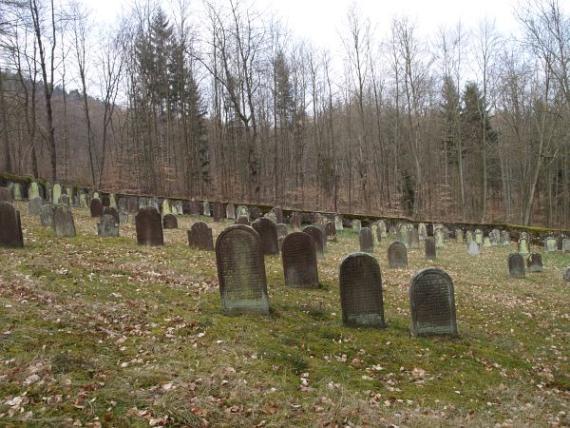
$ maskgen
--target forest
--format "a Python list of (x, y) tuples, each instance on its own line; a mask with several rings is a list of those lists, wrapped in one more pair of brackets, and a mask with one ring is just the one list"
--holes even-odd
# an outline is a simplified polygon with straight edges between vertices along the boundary
[(183, 1), (167, 6), (151, 1), (138, 1), (113, 25), (103, 28), (93, 20), (83, 4), (50, 0), (0, 0), (0, 172), (84, 186), (103, 191), (272, 205), (289, 208), (384, 216), (403, 216), (429, 221), (503, 223), (557, 227), (570, 227), (570, 14), (558, 0), (525, 0), (517, 10), (518, 33), (506, 34), (489, 19), (470, 29), (459, 23), (423, 37), (419, 24), (408, 18), (394, 18), (385, 38), (356, 5), (348, 10), (338, 42), (343, 55), (315, 47), (300, 34), (292, 34), (279, 18), (244, 0), (205, 0), (198, 9)]

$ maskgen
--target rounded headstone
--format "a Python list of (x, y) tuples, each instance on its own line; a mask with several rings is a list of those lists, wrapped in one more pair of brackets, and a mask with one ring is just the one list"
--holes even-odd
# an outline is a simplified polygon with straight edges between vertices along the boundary
[(28, 189), (28, 200), (32, 200), (35, 198), (41, 197), (40, 196), (39, 187), (37, 182), (33, 181), (32, 181), (29, 186)]
[(359, 233), (361, 229), (362, 225), (360, 220), (358, 219), (353, 219), (352, 222), (352, 228), (353, 232)]
[(50, 204), (43, 204), (40, 210), (40, 222), (42, 226), (47, 227), (53, 227), (53, 219), (54, 207)]
[(38, 196), (39, 197), (33, 197), (35, 198), (29, 200), (28, 205), (28, 214), (32, 216), (35, 216), (40, 215), (42, 206), (43, 206), (43, 200), (42, 198)]
[(103, 216), (103, 209), (104, 207), (101, 200), (97, 198), (93, 198), (90, 203), (90, 214), (92, 218), (99, 217)]
[(55, 183), (53, 186), (52, 191), (52, 204), (56, 205), (60, 203), (60, 198), (62, 193), (62, 189), (60, 184), (59, 183)]
[(276, 228), (276, 224), (272, 221), (266, 218), (262, 217), (257, 219), (253, 222), (252, 226), (260, 236), (262, 250), (264, 255), (273, 255), (279, 253), (277, 232)]
[(59, 205), (54, 208), (53, 215), (53, 221), (52, 226), (55, 233), (57, 237), (74, 237), (76, 233), (72, 211), (69, 206), (63, 205)]
[(321, 256), (324, 255), (326, 244), (326, 237), (323, 233), (322, 229), (315, 225), (311, 225), (304, 228), (302, 231), (311, 236), (314, 241), (317, 254)]
[(161, 216), (157, 209), (153, 207), (147, 207), (139, 210), (135, 218), (137, 242), (140, 245), (159, 246), (164, 245), (164, 241)]
[(187, 232), (188, 238), (188, 243), (191, 248), (195, 248), (200, 250), (209, 251), (213, 251), (214, 249), (212, 230), (206, 223), (202, 222), (197, 222), (192, 225), (190, 230)]
[(304, 232), (294, 232), (284, 237), (282, 248), (282, 260), (286, 286), (296, 288), (319, 288), (316, 251), (313, 238)]
[(509, 255), (508, 259), (508, 263), (509, 275), (513, 278), (520, 278), (525, 277), (525, 262), (523, 256), (519, 253), (514, 253)]
[(480, 254), (480, 250), (479, 245), (474, 241), (472, 240), (468, 242), (468, 254), (471, 256), (477, 256)]
[(231, 203), (228, 203), (226, 206), (226, 218), (229, 219), (236, 219), (236, 212), (235, 205)]
[(176, 217), (172, 214), (165, 214), (163, 218), (163, 228), (166, 229), (177, 229), (178, 227), (178, 222)]
[(388, 259), (390, 268), (405, 268), (408, 266), (407, 249), (405, 245), (402, 242), (396, 241), (389, 246), (388, 251)]

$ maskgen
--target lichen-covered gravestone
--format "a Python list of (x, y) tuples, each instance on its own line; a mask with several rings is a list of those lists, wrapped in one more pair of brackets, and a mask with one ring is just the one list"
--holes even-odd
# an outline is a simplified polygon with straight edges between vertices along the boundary
[(553, 252), (557, 251), (558, 247), (556, 238), (553, 236), (549, 236), (545, 239), (544, 248), (545, 252)]
[(511, 245), (511, 237), (509, 232), (505, 230), (501, 231), (501, 245), (506, 246)]
[(424, 240), (428, 237), (427, 230), (425, 223), (419, 223), (418, 226), (418, 230), (419, 240)]
[(543, 266), (541, 254), (537, 253), (531, 253), (527, 259), (527, 267), (529, 272), (534, 273), (539, 272), (543, 272)]
[(54, 208), (53, 215), (53, 221), (52, 226), (55, 233), (57, 237), (73, 237), (76, 235), (76, 231), (72, 212), (70, 207), (63, 205), (59, 205)]
[(458, 332), (456, 318), (456, 311), (454, 297), (454, 289), (453, 282), (447, 273), (440, 269), (434, 268), (427, 268), (416, 273), (411, 282), (409, 292), (411, 315), (411, 332), (413, 336), (446, 335), (456, 336)]
[(294, 288), (319, 288), (316, 251), (313, 238), (304, 232), (294, 232), (284, 237), (282, 249), (282, 260), (286, 286)]
[(386, 238), (388, 234), (387, 233), (387, 229), (386, 224), (384, 220), (379, 220), (377, 223), (377, 235), (381, 238), (377, 240), (380, 242), (382, 238)]
[(3, 247), (17, 248), (24, 247), (22, 230), (21, 225), (20, 214), (9, 201), (0, 201), (0, 246)]
[(570, 252), (570, 238), (564, 238), (562, 241), (562, 251), (566, 253), (566, 252)]
[(477, 256), (480, 254), (480, 250), (479, 245), (473, 240), (468, 243), (468, 254), (471, 256)]
[(43, 199), (40, 197), (33, 197), (35, 198), (29, 200), (28, 205), (28, 214), (32, 216), (35, 216), (40, 215), (42, 204), (43, 206)]
[(378, 263), (374, 257), (366, 253), (356, 253), (346, 256), (341, 262), (339, 278), (343, 324), (348, 326), (385, 328), (384, 315), (381, 272)]
[(243, 225), (235, 225), (227, 228), (218, 236), (215, 247), (217, 268), (223, 312), (231, 314), (249, 312), (269, 314), (269, 306), (265, 268), (260, 239), (258, 233), (251, 227)]
[(90, 213), (91, 217), (95, 218), (96, 217), (101, 217), (103, 214), (103, 208), (104, 208), (101, 200), (97, 198), (93, 198), (90, 203)]
[(444, 243), (445, 241), (445, 237), (443, 229), (436, 229), (434, 233), (436, 248), (442, 248), (446, 245)]
[(237, 207), (236, 214), (237, 217), (243, 216), (247, 217), (248, 221), (250, 219), (250, 215), (249, 210), (247, 207), (248, 206), (241, 205)]
[(200, 250), (209, 251), (213, 251), (214, 249), (212, 229), (204, 222), (197, 222), (192, 225), (190, 230), (187, 233), (188, 239), (188, 243), (191, 248), (195, 248)]
[(101, 219), (97, 226), (98, 236), (103, 237), (119, 237), (119, 224), (114, 216), (110, 214), (104, 214)]
[(476, 243), (480, 246), (483, 244), (483, 233), (480, 229), (476, 229), (475, 231), (474, 238)]
[(161, 206), (161, 211), (163, 216), (167, 215), (168, 214), (172, 214), (172, 208), (169, 200), (168, 199), (164, 199)]
[(235, 223), (237, 224), (246, 225), (250, 225), (250, 222), (248, 217), (242, 215), (238, 217)]
[(35, 198), (41, 197), (40, 196), (38, 183), (34, 181), (32, 181), (29, 186), (28, 189), (28, 200), (32, 200)]
[(236, 212), (235, 205), (231, 203), (228, 203), (226, 206), (226, 218), (229, 219), (236, 219)]
[(60, 198), (62, 193), (62, 189), (60, 184), (59, 183), (55, 183), (53, 186), (52, 191), (52, 204), (56, 205), (60, 203)]
[(164, 241), (161, 216), (157, 209), (153, 207), (147, 207), (139, 210), (139, 211), (135, 218), (137, 238), (138, 245), (160, 246), (164, 245)]
[(427, 237), (425, 240), (425, 258), (428, 260), (435, 260), (437, 255), (437, 252), (435, 243), (435, 239), (432, 237)]
[(519, 253), (514, 253), (509, 255), (508, 259), (508, 263), (509, 275), (513, 278), (520, 278), (525, 277), (525, 264), (523, 256)]
[(359, 233), (361, 229), (362, 225), (361, 226), (361, 221), (358, 219), (353, 219), (352, 222), (352, 228), (353, 232)]
[(4, 187), (0, 187), (0, 202), (12, 202), (13, 200), (11, 192), (8, 188)]
[(408, 265), (407, 248), (402, 242), (396, 241), (389, 246), (388, 251), (388, 259), (390, 268), (406, 268)]
[(483, 247), (487, 248), (492, 246), (491, 240), (489, 236), (487, 236), (483, 238)]
[(279, 253), (278, 240), (276, 226), (275, 222), (263, 217), (259, 218), (253, 222), (252, 226), (260, 236), (262, 250), (264, 255), (273, 255)]
[(363, 227), (360, 231), (359, 235), (360, 251), (367, 253), (374, 253), (374, 242), (373, 235), (371, 229), (367, 227)]
[(519, 240), (519, 254), (523, 255), (524, 256), (528, 255), (529, 253), (528, 239), (525, 237), (521, 237)]
[(318, 255), (322, 256), (324, 254), (326, 243), (326, 238), (320, 228), (314, 225), (311, 225), (304, 228), (303, 231), (313, 238), (315, 244), (315, 248)]
[(178, 227), (178, 222), (176, 217), (172, 214), (165, 214), (163, 218), (163, 228), (166, 229), (177, 229)]

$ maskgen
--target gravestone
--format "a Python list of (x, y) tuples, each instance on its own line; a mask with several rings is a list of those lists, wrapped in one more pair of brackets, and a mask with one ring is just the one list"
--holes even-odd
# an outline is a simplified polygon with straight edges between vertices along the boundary
[(37, 182), (33, 181), (32, 181), (29, 186), (28, 189), (28, 200), (32, 201), (35, 197), (36, 198), (40, 197), (39, 187)]
[(304, 232), (294, 232), (284, 237), (282, 248), (282, 260), (286, 286), (294, 288), (319, 288), (316, 250), (313, 238)]
[(480, 250), (479, 245), (473, 240), (468, 243), (468, 254), (471, 256), (477, 256), (480, 254)]
[(235, 223), (237, 224), (246, 225), (250, 225), (249, 218), (246, 216), (239, 216)]
[(119, 214), (119, 224), (128, 224), (129, 220), (129, 216), (128, 212), (120, 211)]
[(570, 283), (570, 266), (566, 268), (563, 273), (563, 280)]
[(35, 216), (40, 215), (41, 210), (43, 203), (43, 199), (40, 197), (33, 197), (35, 198), (29, 200), (28, 205), (28, 214), (32, 216)]
[(510, 232), (506, 231), (508, 230), (503, 230), (501, 233), (501, 243), (503, 246), (507, 246), (511, 245), (511, 241)]
[(283, 211), (281, 207), (273, 207), (271, 211), (275, 214), (276, 219), (276, 223), (283, 223)]
[(95, 193), (94, 191), (91, 198), (94, 199), (100, 199), (100, 195), (99, 192), (95, 191)]
[(266, 213), (263, 217), (268, 219), (277, 224), (277, 218), (274, 212), (273, 211), (269, 211), (271, 212)]
[(12, 193), (14, 201), (20, 201), (23, 199), (22, 196), (22, 187), (20, 183), (19, 182), (16, 182), (12, 183)]
[(127, 197), (127, 209), (128, 213), (132, 214), (136, 214), (138, 212), (139, 206), (139, 198), (135, 196), (131, 196)]
[(401, 227), (399, 231), (399, 242), (403, 243), (408, 249), (410, 246), (408, 231), (406, 227)]
[(408, 230), (408, 239), (409, 247), (412, 249), (419, 249), (420, 247), (420, 239), (418, 231), (414, 228), (413, 227)]
[(262, 213), (261, 209), (255, 206), (252, 206), (249, 211), (250, 213), (250, 220), (256, 221), (255, 220), (262, 217)]
[(104, 208), (101, 200), (97, 198), (93, 198), (90, 203), (90, 213), (92, 218), (97, 217), (101, 217), (103, 214), (103, 208)]
[(60, 198), (62, 193), (62, 189), (60, 184), (59, 183), (55, 183), (53, 186), (52, 191), (52, 204), (55, 205), (59, 204), (60, 202)]
[(292, 212), (290, 218), (290, 223), (293, 229), (299, 230), (301, 228), (302, 218), (301, 214), (300, 213), (295, 211), (296, 212)]
[(208, 201), (203, 201), (203, 205), (202, 212), (203, 210), (203, 215), (206, 216), (210, 217), (211, 216), (211, 212), (210, 205)]
[(456, 318), (456, 313), (453, 282), (447, 273), (440, 269), (434, 268), (428, 268), (420, 271), (413, 276), (409, 290), (409, 294), (411, 314), (411, 335), (416, 336), (445, 335), (457, 336), (458, 332)]
[(118, 208), (116, 200), (115, 194), (111, 193), (109, 196), (109, 207), (116, 209)]
[(456, 237), (456, 242), (459, 243), (463, 243), (464, 241), (464, 234), (462, 229), (456, 229), (455, 235)]
[(487, 236), (483, 238), (483, 247), (485, 247), (487, 248), (492, 246), (491, 240), (489, 236)]
[(419, 241), (420, 240), (425, 240), (428, 236), (427, 232), (427, 228), (425, 224), (423, 223), (419, 223), (418, 228)]
[(468, 245), (472, 242), (474, 242), (473, 235), (474, 234), (470, 231), (467, 231), (465, 237), (466, 235), (466, 242)]
[(213, 205), (213, 218), (215, 222), (218, 222), (224, 219), (225, 214), (225, 210), (224, 205), (220, 202), (214, 202)]
[(427, 237), (425, 240), (425, 258), (428, 260), (435, 260), (437, 256), (437, 252), (435, 243), (435, 239), (432, 237)]
[(66, 194), (65, 193), (61, 195), (59, 199), (59, 205), (62, 205), (67, 207), (71, 207), (71, 202), (70, 197)]
[(79, 196), (79, 203), (80, 207), (85, 209), (86, 208), (88, 207), (87, 199), (87, 195), (82, 191)]
[(543, 272), (543, 266), (541, 254), (537, 253), (531, 253), (527, 259), (527, 267), (529, 272), (534, 273), (539, 272)]
[(230, 314), (248, 312), (269, 314), (269, 302), (267, 290), (266, 275), (264, 262), (259, 235), (252, 227), (241, 225), (235, 225), (227, 228), (218, 236), (215, 247), (217, 268), (220, 290), (223, 311)]
[(566, 253), (566, 252), (570, 252), (570, 238), (564, 238), (562, 241), (562, 251)]
[(520, 278), (525, 277), (525, 264), (523, 256), (519, 253), (514, 253), (509, 255), (508, 259), (508, 263), (509, 275), (513, 278)]
[(157, 209), (153, 207), (147, 207), (139, 210), (139, 211), (135, 217), (137, 240), (138, 245), (160, 246), (164, 245), (163, 229), (162, 226), (161, 216)]
[(529, 254), (529, 249), (528, 242), (527, 238), (522, 237), (519, 239), (518, 250), (519, 254), (525, 256)]
[(162, 215), (164, 216), (168, 214), (172, 214), (172, 208), (169, 200), (168, 199), (164, 199), (161, 206), (162, 210), (161, 211)]
[(53, 213), (53, 220), (52, 227), (57, 237), (74, 237), (76, 233), (73, 216), (71, 209), (67, 206), (63, 205), (55, 206)]
[(120, 221), (120, 217), (119, 213), (116, 208), (112, 207), (104, 207), (102, 216), (103, 215), (110, 215), (114, 217), (116, 223), (118, 224), (122, 223)]
[(407, 250), (406, 246), (402, 243), (398, 241), (395, 241), (389, 246), (388, 251), (388, 259), (390, 268), (407, 268), (408, 265)]
[(264, 255), (273, 255), (279, 253), (278, 240), (276, 226), (275, 222), (263, 217), (259, 218), (253, 222), (252, 226), (256, 231), (259, 235), (261, 244), (262, 251)]
[(434, 233), (435, 242), (436, 244), (436, 248), (442, 248), (445, 246), (444, 243), (444, 231), (441, 229), (436, 229)]
[(337, 231), (334, 223), (332, 222), (327, 222), (325, 226), (326, 237), (332, 240), (336, 240), (336, 231)]
[(54, 209), (52, 205), (50, 204), (43, 204), (40, 210), (40, 222), (42, 226), (47, 227), (53, 227), (53, 219)]
[(311, 225), (304, 228), (303, 231), (313, 238), (317, 255), (322, 256), (324, 255), (326, 244), (326, 236), (324, 236), (322, 229), (321, 229), (315, 225)]
[(491, 239), (491, 244), (494, 246), (499, 245), (501, 238), (501, 232), (497, 229), (493, 229), (489, 235)]
[(361, 221), (357, 219), (353, 219), (352, 222), (352, 231), (358, 233), (360, 233), (361, 227), (362, 229)]
[(199, 202), (195, 200), (191, 200), (193, 201), (190, 201), (190, 214), (193, 215), (200, 215), (201, 213), (201, 206)]
[(121, 195), (118, 199), (118, 208), (117, 208), (119, 212), (128, 212), (128, 197), (122, 196)]
[(244, 216), (247, 217), (248, 221), (250, 219), (250, 215), (249, 210), (246, 206), (242, 205), (241, 205), (237, 207), (236, 215), (239, 219), (240, 216)]
[(476, 229), (475, 231), (474, 238), (476, 243), (480, 246), (484, 245), (483, 244), (483, 233), (480, 229)]
[(343, 324), (348, 326), (385, 328), (381, 271), (378, 263), (374, 257), (366, 253), (356, 253), (346, 256), (341, 262), (339, 279)]
[(119, 237), (119, 224), (114, 216), (110, 214), (104, 214), (101, 219), (97, 226), (98, 236), (103, 237)]
[[(379, 220), (377, 223), (377, 235), (379, 235), (381, 239), (382, 238), (386, 238), (388, 234), (387, 233), (387, 229), (386, 224), (384, 220)], [(380, 238), (379, 241), (380, 243)]]
[(4, 201), (0, 201), (0, 247), (19, 248), (24, 246), (22, 230), (21, 226), (20, 213), (10, 202)]
[(163, 228), (166, 229), (177, 229), (178, 227), (177, 217), (172, 214), (165, 214), (163, 218)]
[(553, 236), (548, 236), (545, 240), (544, 244), (544, 248), (545, 252), (554, 252), (558, 250), (557, 239)]
[(361, 252), (370, 253), (374, 253), (374, 241), (371, 229), (367, 227), (363, 227), (360, 231), (359, 237), (360, 249)]
[(335, 215), (334, 219), (334, 223), (336, 231), (343, 231), (344, 229), (342, 216), (338, 215)]
[(189, 229), (187, 233), (188, 239), (188, 243), (191, 248), (195, 248), (200, 250), (209, 251), (213, 251), (214, 249), (212, 229), (204, 222), (197, 222), (192, 225), (190, 231)]
[(397, 231), (395, 227), (396, 226), (391, 225), (389, 228), (388, 232), (389, 236), (394, 237), (398, 236), (397, 235)]
[(11, 192), (8, 188), (4, 187), (0, 187), (0, 202), (12, 202), (13, 200)]
[(226, 218), (229, 219), (236, 219), (236, 214), (235, 205), (231, 203), (228, 203), (226, 206)]

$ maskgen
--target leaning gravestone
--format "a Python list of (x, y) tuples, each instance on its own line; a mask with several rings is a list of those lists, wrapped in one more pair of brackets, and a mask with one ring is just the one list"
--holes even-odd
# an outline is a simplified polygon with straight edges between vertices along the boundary
[(316, 252), (320, 256), (324, 255), (325, 248), (326, 244), (326, 236), (324, 236), (323, 232), (320, 228), (315, 225), (311, 225), (304, 228), (303, 231), (304, 232), (313, 238), (315, 245)]
[(52, 227), (53, 225), (53, 221), (54, 207), (50, 204), (43, 204), (40, 210), (40, 222), (42, 226), (47, 227)]
[(139, 210), (135, 218), (137, 239), (137, 243), (140, 245), (159, 246), (164, 245), (164, 241), (161, 216), (157, 209), (153, 207), (147, 207)]
[(20, 216), (19, 211), (14, 208), (11, 203), (4, 201), (0, 201), (0, 247), (20, 248), (19, 247), (24, 247)]
[(436, 258), (437, 252), (435, 243), (435, 239), (432, 237), (427, 237), (425, 240), (425, 258), (428, 260), (435, 260)]
[(334, 219), (334, 223), (336, 231), (343, 231), (344, 227), (343, 226), (343, 221), (342, 216), (338, 215), (335, 215)]
[(361, 252), (370, 253), (374, 253), (374, 241), (371, 229), (367, 227), (363, 227), (360, 231), (359, 237), (360, 249)]
[(99, 217), (103, 216), (103, 205), (100, 199), (96, 198), (93, 198), (90, 203), (90, 213), (92, 218)]
[(55, 233), (57, 237), (73, 237), (76, 235), (76, 231), (73, 216), (71, 209), (67, 206), (63, 205), (59, 205), (54, 208), (53, 217), (53, 221), (52, 226)]
[(352, 222), (352, 228), (353, 232), (359, 233), (361, 229), (362, 225), (361, 226), (361, 221), (357, 219), (353, 219)]
[(364, 253), (354, 253), (345, 257), (341, 263), (339, 279), (343, 324), (350, 326), (357, 326), (382, 328), (386, 327), (384, 317), (381, 270), (374, 256)]
[(101, 218), (100, 224), (99, 222), (97, 228), (98, 232), (98, 236), (103, 237), (119, 237), (119, 223), (117, 223), (116, 219), (113, 215), (109, 214), (104, 214)]
[(239, 216), (235, 223), (237, 224), (246, 225), (250, 225), (250, 222), (248, 217), (246, 216)]
[(119, 224), (121, 223), (119, 213), (116, 208), (112, 207), (104, 207), (103, 211), (103, 215), (110, 215), (114, 217), (116, 223)]
[(319, 288), (316, 251), (313, 238), (304, 232), (293, 232), (284, 238), (282, 248), (282, 260), (286, 286), (294, 288)]
[(413, 277), (409, 291), (411, 314), (412, 321), (411, 326), (411, 332), (413, 336), (446, 335), (456, 336), (458, 332), (456, 318), (456, 311), (454, 297), (454, 288), (452, 280), (447, 273), (440, 269), (434, 268), (429, 268), (420, 271)]
[(518, 253), (514, 253), (509, 255), (508, 259), (508, 263), (509, 275), (513, 278), (520, 278), (525, 277), (525, 264), (524, 259), (522, 255)]
[(530, 254), (527, 260), (527, 267), (529, 272), (534, 273), (539, 272), (543, 272), (543, 266), (541, 254), (537, 253), (533, 253), (531, 254)]
[(60, 198), (62, 193), (62, 189), (60, 184), (59, 183), (55, 183), (53, 186), (52, 191), (52, 204), (56, 205), (60, 203)]
[(275, 222), (263, 217), (259, 218), (253, 222), (252, 226), (256, 231), (259, 235), (261, 243), (261, 247), (264, 255), (273, 255), (279, 253), (278, 240), (276, 226)]
[(11, 192), (8, 188), (4, 187), (0, 187), (0, 202), (12, 202), (13, 200)]
[(226, 218), (229, 219), (236, 219), (236, 214), (235, 205), (231, 203), (228, 203), (226, 206)]
[(545, 239), (544, 248), (545, 252), (553, 252), (557, 251), (558, 247), (556, 238), (553, 236), (549, 236)]
[(178, 222), (176, 217), (172, 214), (165, 214), (163, 218), (163, 228), (166, 229), (177, 229), (178, 227)]
[(479, 245), (473, 240), (468, 243), (468, 254), (471, 256), (477, 256), (480, 254), (480, 250)]
[(302, 218), (301, 214), (300, 213), (295, 211), (294, 213), (293, 211), (290, 217), (290, 223), (292, 227), (293, 228), (298, 230), (301, 228)]
[(43, 199), (40, 197), (33, 197), (35, 198), (29, 200), (28, 205), (28, 214), (32, 216), (35, 216), (40, 215), (42, 204), (43, 206)]
[(406, 268), (408, 265), (407, 252), (407, 248), (402, 242), (396, 241), (389, 246), (388, 251), (388, 259), (390, 268)]
[(264, 262), (259, 235), (253, 228), (243, 225), (235, 225), (227, 228), (218, 236), (215, 247), (217, 268), (223, 311), (230, 314), (235, 313), (251, 312), (269, 314), (269, 302), (267, 290), (266, 275)]
[(202, 222), (197, 222), (192, 225), (191, 228), (187, 233), (188, 239), (188, 243), (191, 248), (195, 248), (200, 250), (209, 251), (213, 251), (214, 249), (212, 230), (206, 223)]

